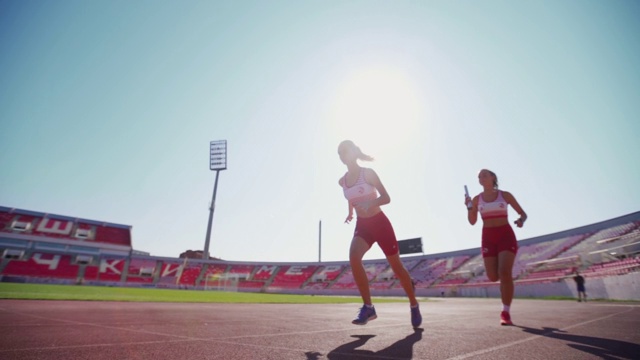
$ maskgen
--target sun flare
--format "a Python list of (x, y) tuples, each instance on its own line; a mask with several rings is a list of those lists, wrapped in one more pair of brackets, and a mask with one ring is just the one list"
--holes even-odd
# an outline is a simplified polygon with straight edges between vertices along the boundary
[(397, 68), (376, 66), (361, 69), (348, 75), (340, 85), (336, 92), (330, 113), (332, 131), (338, 141), (342, 139), (351, 139), (371, 151), (387, 153), (401, 151), (406, 143), (414, 140), (420, 128), (420, 122), (424, 121), (425, 113), (422, 103), (419, 89), (411, 80), (407, 73)]

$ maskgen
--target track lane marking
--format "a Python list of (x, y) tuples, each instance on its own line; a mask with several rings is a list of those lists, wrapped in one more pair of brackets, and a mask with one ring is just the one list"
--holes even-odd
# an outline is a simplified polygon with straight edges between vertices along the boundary
[(516, 345), (530, 341), (542, 338), (557, 331), (565, 331), (573, 328), (583, 326), (595, 322), (603, 320), (608, 318), (626, 313), (634, 310), (634, 307), (630, 307), (630, 308), (623, 311), (608, 315), (598, 318), (567, 326), (560, 329), (555, 329), (538, 335), (534, 335), (523, 339), (510, 342), (505, 344), (499, 345), (492, 347), (453, 357), (446, 359), (447, 360), (459, 360), (484, 354)]

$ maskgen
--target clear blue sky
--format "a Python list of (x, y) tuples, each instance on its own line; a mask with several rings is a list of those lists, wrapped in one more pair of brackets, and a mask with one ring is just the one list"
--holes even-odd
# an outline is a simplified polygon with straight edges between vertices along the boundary
[[(354, 224), (346, 225), (347, 206), (337, 182), (346, 169), (337, 156), (337, 143), (350, 138), (377, 161), (363, 164), (377, 170), (393, 201), (384, 208), (400, 239), (422, 237), (426, 254), (479, 247), (481, 227), (468, 225), (463, 200), (463, 184), (478, 194), (477, 171), (486, 167), (498, 173), (501, 188), (512, 192), (530, 216), (524, 228), (515, 231), (521, 240), (640, 211), (640, 1), (239, 1), (0, 1), (0, 6), (0, 205), (131, 225), (134, 247), (161, 256), (175, 256), (187, 249), (203, 249), (215, 173), (208, 170), (210, 140), (228, 140), (228, 169), (220, 175), (210, 250), (212, 255), (228, 260), (269, 261), (314, 261), (318, 259), (318, 222), (322, 220), (322, 261), (346, 260)], [(376, 246), (365, 259), (384, 257)]]

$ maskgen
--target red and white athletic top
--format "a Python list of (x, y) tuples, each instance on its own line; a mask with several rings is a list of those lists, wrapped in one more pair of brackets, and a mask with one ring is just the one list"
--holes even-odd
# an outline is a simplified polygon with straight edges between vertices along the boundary
[(495, 201), (489, 202), (484, 202), (483, 198), (481, 193), (478, 197), (478, 209), (480, 213), (483, 220), (487, 219), (500, 218), (506, 218), (508, 215), (508, 203), (503, 199), (502, 191), (498, 191), (498, 195)]
[(361, 168), (358, 178), (355, 184), (351, 186), (347, 186), (347, 180), (346, 178), (347, 174), (344, 175), (343, 179), (342, 184), (344, 195), (351, 205), (353, 205), (366, 200), (375, 200), (377, 197), (377, 191), (375, 187), (367, 183), (364, 176), (364, 168)]

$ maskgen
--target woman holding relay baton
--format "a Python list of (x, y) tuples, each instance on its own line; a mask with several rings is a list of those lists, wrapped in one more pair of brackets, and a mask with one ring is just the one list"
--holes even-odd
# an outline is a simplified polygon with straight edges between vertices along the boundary
[(498, 189), (498, 181), (495, 173), (483, 168), (479, 173), (478, 180), (484, 191), (472, 198), (469, 195), (465, 185), (465, 204), (468, 210), (468, 220), (471, 225), (475, 225), (479, 211), (483, 220), (482, 237), (482, 253), (487, 277), (491, 282), (500, 281), (501, 298), (503, 306), (501, 314), (501, 325), (513, 325), (510, 315), (510, 308), (514, 294), (514, 286), (512, 271), (518, 247), (517, 240), (508, 220), (508, 204), (521, 216), (513, 223), (521, 229), (527, 219), (527, 215), (511, 193)]

